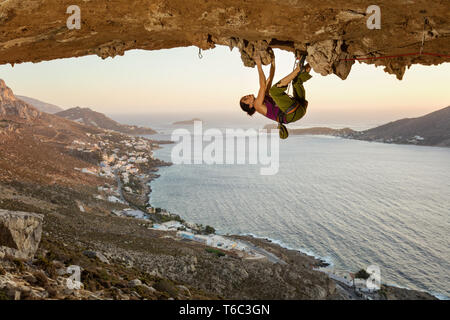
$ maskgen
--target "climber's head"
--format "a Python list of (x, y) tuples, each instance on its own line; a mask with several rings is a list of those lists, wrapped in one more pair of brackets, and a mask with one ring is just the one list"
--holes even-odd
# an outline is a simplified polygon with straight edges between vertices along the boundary
[(247, 95), (241, 98), (240, 103), (240, 105), (243, 111), (247, 113), (248, 115), (252, 116), (256, 111), (254, 107), (255, 97), (252, 93), (251, 95)]

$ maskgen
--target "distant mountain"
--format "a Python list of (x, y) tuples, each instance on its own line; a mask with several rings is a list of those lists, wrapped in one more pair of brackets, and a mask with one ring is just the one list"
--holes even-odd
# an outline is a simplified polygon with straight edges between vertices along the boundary
[(51, 114), (55, 114), (55, 113), (63, 111), (64, 109), (58, 106), (44, 102), (41, 101), (36, 99), (24, 96), (16, 95), (17, 98), (31, 105), (37, 109), (42, 112), (45, 112)]
[(132, 125), (123, 125), (109, 118), (103, 114), (92, 110), (89, 108), (84, 108), (76, 107), (54, 114), (57, 116), (81, 123), (86, 125), (103, 129), (116, 131), (122, 133), (132, 135), (149, 135), (157, 133), (157, 132), (150, 128), (140, 127)]
[(0, 120), (17, 120), (30, 121), (40, 116), (40, 112), (36, 108), (19, 99), (17, 99), (10, 88), (6, 86), (5, 82), (0, 78)]
[(363, 140), (391, 143), (410, 144), (433, 146), (441, 146), (450, 147), (450, 106), (420, 117), (403, 119), (385, 124), (381, 126), (360, 132), (355, 132), (352, 136), (352, 138)]
[(178, 121), (173, 123), (172, 125), (193, 125), (195, 121), (202, 121), (202, 120), (198, 118), (194, 118), (190, 120)]

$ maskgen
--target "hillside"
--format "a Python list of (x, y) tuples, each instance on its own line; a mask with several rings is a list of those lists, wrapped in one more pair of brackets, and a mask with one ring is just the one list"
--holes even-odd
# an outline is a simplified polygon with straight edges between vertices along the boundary
[[(154, 214), (147, 220), (118, 216), (115, 212), (127, 209), (132, 203), (112, 201), (108, 196), (114, 194), (121, 198), (121, 183), (117, 181), (117, 173), (110, 171), (105, 176), (96, 173), (106, 169), (109, 162), (119, 165), (117, 169), (123, 170), (133, 163), (138, 170), (133, 177), (149, 174), (149, 178), (158, 177), (154, 173), (162, 163), (148, 154), (154, 143), (147, 139), (128, 136), (79, 123), (39, 111), (17, 98), (4, 83), (0, 81), (0, 211), (17, 211), (42, 214), (42, 239), (34, 259), (23, 261), (0, 255), (0, 299), (118, 299), (122, 300), (155, 299), (199, 300), (204, 299), (348, 299), (348, 292), (340, 288), (325, 274), (315, 270), (322, 262), (295, 250), (285, 249), (269, 241), (240, 236), (239, 239), (244, 239), (274, 255), (284, 263), (274, 263), (266, 259), (250, 259), (231, 251), (219, 256), (216, 251), (207, 250), (204, 244), (177, 240), (173, 231), (155, 230), (149, 227), (166, 220), (166, 216)], [(83, 289), (68, 290), (65, 280), (69, 275), (63, 271), (74, 265), (80, 266)], [(0, 225), (0, 246), (11, 248), (9, 230)], [(402, 299), (433, 299), (429, 295), (403, 290)], [(129, 180), (128, 187), (133, 187), (129, 196), (137, 196), (141, 193), (138, 180)], [(379, 299), (397, 298), (399, 294), (395, 287), (383, 295)], [(130, 157), (144, 152), (145, 162)], [(15, 231), (27, 232), (26, 228), (18, 226)], [(144, 178), (146, 188), (149, 181)]]
[(63, 111), (64, 109), (58, 106), (48, 103), (32, 98), (24, 96), (16, 95), (17, 98), (31, 105), (37, 109), (42, 112), (45, 112), (51, 114), (55, 114), (55, 113)]
[[(408, 118), (395, 121), (364, 131), (355, 131), (349, 128), (338, 129), (334, 129), (326, 127), (316, 127), (301, 129), (289, 129), (290, 135), (328, 135), (360, 140), (382, 142), (387, 143), (410, 144), (428, 146), (435, 146), (450, 147), (450, 106), (417, 118)], [(276, 124), (269, 124), (263, 127), (268, 130), (277, 128)]]
[(356, 139), (391, 143), (410, 144), (433, 146), (439, 146), (450, 147), (450, 106), (417, 118), (408, 118), (388, 123), (384, 125), (361, 132), (355, 132), (351, 137)]
[(88, 127), (78, 123), (57, 117), (53, 115), (41, 112), (32, 106), (16, 98), (11, 89), (7, 87), (4, 81), (0, 80), (0, 181), (4, 182), (19, 179), (23, 182), (58, 183), (62, 184), (79, 183), (87, 182), (92, 183), (95, 179), (73, 170), (74, 167), (83, 167), (90, 166), (84, 161), (89, 158), (72, 155), (66, 147), (76, 139), (82, 141), (93, 142), (88, 136), (102, 132), (95, 128)]
[(76, 107), (56, 113), (55, 115), (61, 117), (74, 121), (90, 126), (108, 130), (112, 130), (118, 132), (131, 135), (151, 135), (156, 133), (156, 131), (150, 128), (141, 127), (130, 125), (123, 125), (109, 118), (103, 114), (92, 110), (89, 108), (84, 108)]
[(11, 89), (7, 87), (4, 81), (0, 78), (0, 120), (4, 121), (10, 119), (18, 119), (26, 121), (35, 119), (39, 117), (40, 113), (37, 109), (18, 99), (14, 95)]
[(198, 118), (194, 118), (190, 120), (178, 121), (173, 123), (172, 125), (193, 125), (195, 121), (204, 121)]
[[(261, 243), (290, 264), (281, 265), (245, 259), (231, 252), (221, 258), (206, 250), (204, 245), (174, 240), (174, 233), (148, 229), (156, 222), (161, 223), (164, 216), (152, 215), (148, 221), (116, 215), (112, 213), (126, 209), (132, 204), (128, 198), (140, 196), (140, 189), (137, 177), (148, 174), (149, 178), (158, 177), (153, 173), (163, 163), (149, 155), (141, 163), (131, 157), (152, 148), (152, 141), (97, 128), (38, 111), (15, 97), (2, 81), (0, 95), (0, 210), (37, 213), (43, 215), (42, 240), (34, 260), (23, 262), (20, 268), (0, 254), (0, 299), (23, 299), (133, 299), (215, 299), (220, 298), (239, 299), (279, 299), (283, 297), (302, 299), (324, 299), (336, 296), (334, 283), (324, 274), (313, 270), (319, 263), (316, 259), (271, 244)], [(133, 176), (130, 170), (128, 186), (134, 188), (126, 195), (120, 192), (116, 174), (110, 171), (108, 175), (95, 174), (111, 160), (122, 170), (132, 163), (140, 170)], [(84, 290), (67, 290), (55, 268), (64, 269), (74, 264), (81, 267)], [(0, 249), (9, 236), (0, 222)], [(124, 197), (128, 203), (111, 200), (113, 194)], [(36, 283), (29, 275), (38, 273), (43, 284)], [(122, 164), (123, 160), (129, 158), (126, 166)]]

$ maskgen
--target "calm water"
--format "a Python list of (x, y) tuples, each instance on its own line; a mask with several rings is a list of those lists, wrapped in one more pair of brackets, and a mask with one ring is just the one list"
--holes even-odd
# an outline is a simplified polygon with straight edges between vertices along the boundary
[[(450, 295), (450, 149), (382, 144), (317, 136), (292, 136), (280, 145), (280, 170), (276, 176), (259, 176), (259, 165), (176, 165), (160, 170), (161, 177), (152, 183), (151, 204), (181, 215), (186, 220), (214, 226), (220, 233), (249, 234), (274, 239), (286, 247), (293, 248), (321, 257), (330, 262), (337, 271), (356, 271), (371, 264), (380, 265), (383, 283), (427, 291), (446, 298)], [(158, 157), (170, 161), (171, 146), (167, 146), (155, 153)]]

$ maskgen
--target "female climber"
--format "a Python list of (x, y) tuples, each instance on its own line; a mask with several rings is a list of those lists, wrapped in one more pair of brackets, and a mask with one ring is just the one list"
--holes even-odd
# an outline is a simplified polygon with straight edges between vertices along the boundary
[[(261, 59), (258, 55), (255, 60), (258, 69), (260, 88), (256, 99), (253, 94), (247, 95), (241, 98), (240, 103), (242, 110), (251, 116), (256, 112), (261, 114), (272, 120), (278, 122), (278, 128), (280, 131), (280, 138), (285, 139), (289, 136), (286, 128), (283, 124), (295, 122), (303, 117), (307, 111), (308, 102), (305, 98), (305, 90), (302, 83), (313, 77), (309, 73), (311, 69), (309, 64), (303, 67), (304, 71), (302, 69), (304, 58), (302, 60), (292, 72), (272, 87), (272, 83), (275, 71), (275, 61), (272, 60), (269, 77), (266, 79), (265, 75), (262, 69), (261, 63)], [(286, 92), (288, 85), (291, 81), (293, 85), (293, 97), (290, 97)]]

